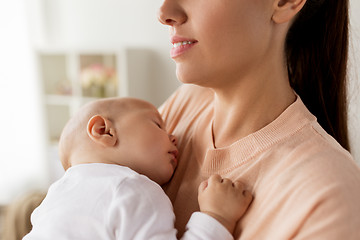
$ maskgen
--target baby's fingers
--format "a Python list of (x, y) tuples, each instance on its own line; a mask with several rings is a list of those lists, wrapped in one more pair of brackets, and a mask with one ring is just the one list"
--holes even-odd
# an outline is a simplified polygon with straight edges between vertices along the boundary
[(219, 183), (221, 183), (223, 180), (221, 176), (217, 174), (213, 174), (215, 175), (211, 175), (208, 180), (208, 184), (211, 185)]
[(245, 203), (249, 205), (252, 201), (253, 199), (253, 197), (250, 191), (246, 190), (243, 190), (242, 194), (243, 194), (245, 201)]
[(245, 189), (245, 185), (240, 181), (235, 181), (233, 184), (234, 187), (240, 190), (244, 190)]
[(200, 183), (198, 190), (199, 193), (202, 193), (208, 186), (208, 180), (204, 180), (204, 181)]
[(208, 186), (213, 186), (215, 184), (221, 183), (222, 179), (220, 175), (215, 174), (215, 175), (210, 176), (207, 180), (204, 180), (204, 181), (200, 183), (198, 190), (198, 193), (202, 193)]
[(248, 190), (246, 190), (246, 188), (245, 184), (239, 181), (235, 181), (233, 184), (234, 188), (238, 190), (239, 191), (241, 191), (245, 201), (245, 203), (250, 204), (253, 198), (253, 197), (250, 191)]

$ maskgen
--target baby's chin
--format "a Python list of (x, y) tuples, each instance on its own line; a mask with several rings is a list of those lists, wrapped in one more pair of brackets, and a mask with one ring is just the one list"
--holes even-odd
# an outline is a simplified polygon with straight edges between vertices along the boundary
[(167, 178), (163, 181), (161, 182), (163, 183), (159, 183), (159, 185), (164, 186), (165, 186), (172, 180), (173, 174), (171, 174), (171, 176)]

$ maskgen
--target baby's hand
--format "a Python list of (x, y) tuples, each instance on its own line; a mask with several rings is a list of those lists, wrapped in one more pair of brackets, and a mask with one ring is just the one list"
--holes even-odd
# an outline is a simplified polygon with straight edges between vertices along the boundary
[(199, 187), (198, 198), (200, 209), (200, 211), (209, 215), (213, 217), (226, 227), (231, 233), (233, 233), (236, 223), (244, 214), (252, 200), (252, 196), (250, 192), (246, 190), (244, 185), (239, 181), (232, 182), (231, 180), (227, 179), (223, 179), (218, 175), (212, 175), (209, 179), (202, 182)]

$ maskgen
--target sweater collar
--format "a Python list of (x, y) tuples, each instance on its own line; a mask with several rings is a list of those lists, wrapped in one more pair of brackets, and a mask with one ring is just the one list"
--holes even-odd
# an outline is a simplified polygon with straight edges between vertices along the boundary
[[(211, 143), (207, 146), (212, 146), (207, 149), (202, 167), (202, 171), (207, 174), (211, 174), (216, 173), (221, 174), (225, 174), (235, 168), (240, 166), (275, 144), (284, 140), (294, 134), (305, 126), (316, 120), (316, 119), (309, 111), (304, 104), (299, 96), (297, 95), (296, 101), (287, 108), (281, 115), (268, 125), (257, 131), (239, 140), (228, 146), (220, 148), (213, 148), (212, 135), (211, 133), (210, 138)], [(207, 131), (212, 132), (211, 125), (210, 123)]]

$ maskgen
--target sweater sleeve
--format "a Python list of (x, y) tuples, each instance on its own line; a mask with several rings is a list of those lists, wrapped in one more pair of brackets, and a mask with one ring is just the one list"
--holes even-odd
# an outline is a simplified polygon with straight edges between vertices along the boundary
[[(174, 227), (175, 218), (170, 200), (167, 197), (160, 186), (146, 179), (137, 178), (135, 179), (127, 179), (118, 189), (112, 205), (109, 209), (109, 221), (113, 226), (115, 233), (116, 239), (128, 239), (141, 240), (145, 239), (168, 240), (177, 239), (176, 236), (177, 231)], [(194, 213), (187, 226), (188, 230), (182, 240), (216, 240), (220, 239), (229, 240), (233, 239), (232, 235), (221, 224), (211, 217), (202, 213)]]

